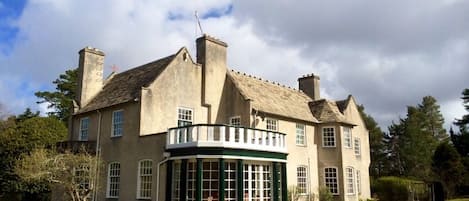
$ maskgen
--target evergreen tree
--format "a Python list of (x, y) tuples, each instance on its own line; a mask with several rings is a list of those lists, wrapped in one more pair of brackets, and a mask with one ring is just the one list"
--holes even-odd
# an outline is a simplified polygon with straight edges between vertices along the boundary
[(41, 99), (41, 100), (36, 103), (49, 103), (48, 108), (54, 109), (54, 111), (47, 113), (51, 116), (54, 116), (66, 123), (73, 111), (73, 101), (76, 96), (78, 69), (69, 70), (65, 71), (65, 74), (61, 74), (58, 79), (52, 82), (56, 85), (56, 91), (51, 92), (49, 91), (40, 91), (35, 93), (36, 96)]
[(390, 175), (411, 177), (421, 180), (432, 180), (431, 164), (431, 160), (434, 152), (439, 142), (447, 138), (446, 132), (443, 126), (444, 120), (440, 111), (436, 100), (432, 96), (427, 96), (422, 99), (422, 103), (415, 106), (408, 106), (407, 111), (407, 115), (405, 119), (400, 119), (398, 124), (393, 123), (389, 128), (389, 135), (385, 138), (387, 146), (387, 155), (388, 160), (391, 164), (388, 165)]
[[(455, 125), (456, 125), (460, 127), (460, 130), (462, 130), (465, 132), (469, 132), (468, 130), (469, 128), (469, 114), (465, 114), (467, 115), (462, 115), (464, 116), (460, 119), (456, 120)], [(461, 99), (463, 100), (463, 105), (464, 103), (465, 110), (469, 112), (469, 88), (467, 88), (463, 90), (462, 95), (463, 95)]]
[(422, 117), (421, 121), (422, 125), (422, 131), (425, 132), (429, 132), (433, 137), (439, 141), (442, 141), (448, 138), (446, 131), (443, 127), (444, 123), (444, 119), (443, 116), (440, 111), (440, 107), (437, 103), (436, 99), (431, 96), (427, 96), (422, 98), (422, 103), (418, 105), (418, 110), (422, 113)]
[(448, 198), (450, 198), (454, 195), (455, 187), (462, 182), (463, 175), (464, 171), (464, 167), (460, 157), (457, 151), (452, 146), (445, 142), (442, 142), (436, 149), (434, 155), (432, 159), (432, 169), (444, 186)]
[(382, 175), (385, 167), (386, 159), (385, 149), (384, 142), (384, 134), (373, 117), (365, 113), (365, 109), (363, 105), (359, 105), (358, 109), (364, 121), (366, 127), (369, 132), (370, 148), (370, 154), (371, 158), (370, 171), (371, 176), (378, 178)]

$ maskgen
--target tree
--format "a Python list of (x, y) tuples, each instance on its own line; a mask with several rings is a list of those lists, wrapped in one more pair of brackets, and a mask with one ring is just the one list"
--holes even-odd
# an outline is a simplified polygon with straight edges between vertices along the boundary
[(373, 117), (365, 113), (365, 109), (363, 105), (359, 105), (358, 109), (363, 120), (364, 120), (365, 126), (369, 132), (370, 148), (371, 161), (370, 168), (370, 172), (371, 176), (376, 177), (376, 178), (382, 176), (385, 167), (386, 161), (386, 151), (384, 141), (384, 134)]
[(438, 143), (447, 138), (446, 131), (443, 127), (444, 120), (440, 111), (436, 99), (430, 96), (423, 97), (421, 104), (414, 106), (408, 106), (406, 118), (400, 119), (398, 124), (393, 123), (389, 128), (389, 133), (385, 138), (387, 150), (386, 157), (391, 164), (388, 164), (390, 175), (412, 177), (421, 180), (432, 180), (431, 163), (431, 159)]
[(1, 126), (0, 131), (0, 170), (0, 196), (7, 194), (21, 194), (36, 193), (40, 191), (46, 190), (42, 184), (32, 185), (31, 184), (25, 185), (24, 183), (20, 182), (18, 177), (14, 172), (14, 164), (21, 154), (28, 153), (32, 150), (38, 147), (54, 147), (57, 142), (65, 139), (67, 132), (65, 125), (58, 119), (51, 117), (36, 117), (26, 118), (26, 112), (17, 117), (22, 117), (20, 122), (19, 118), (13, 116), (0, 123)]
[[(469, 114), (465, 114), (467, 115), (462, 115), (464, 116), (460, 119), (457, 119), (455, 123), (455, 125), (459, 126), (460, 128), (460, 130), (464, 130), (465, 132), (469, 132), (469, 131), (467, 131), (469, 124)], [(463, 90), (462, 95), (463, 95), (461, 99), (463, 100), (463, 104), (465, 108), (465, 110), (469, 112), (469, 88), (467, 88)]]
[(457, 151), (452, 146), (445, 142), (442, 142), (436, 149), (432, 159), (432, 169), (444, 186), (448, 198), (450, 198), (454, 195), (455, 187), (461, 183), (464, 170), (464, 166), (463, 165), (460, 157)]
[(71, 153), (59, 153), (44, 149), (37, 149), (28, 154), (22, 155), (21, 160), (16, 164), (15, 169), (20, 178), (27, 183), (44, 182), (48, 183), (57, 190), (62, 190), (64, 194), (63, 200), (84, 201), (91, 199), (92, 192), (96, 189), (93, 180), (98, 177), (97, 173), (102, 163), (95, 156), (91, 155), (86, 152), (82, 152), (77, 154)]
[(61, 74), (58, 79), (52, 82), (56, 85), (56, 91), (51, 92), (49, 91), (40, 91), (35, 93), (36, 96), (43, 100), (41, 100), (36, 103), (49, 103), (48, 108), (54, 109), (54, 111), (47, 113), (51, 116), (54, 116), (66, 123), (72, 112), (73, 105), (73, 101), (76, 96), (75, 92), (77, 88), (77, 80), (78, 70), (74, 69), (65, 71), (65, 74)]
[(437, 103), (437, 101), (434, 97), (430, 96), (426, 96), (422, 98), (422, 103), (418, 105), (418, 110), (422, 113), (422, 117), (420, 120), (422, 124), (422, 131), (427, 132), (429, 132), (433, 137), (439, 141), (442, 141), (448, 138), (448, 136), (445, 129), (443, 128), (444, 120), (443, 116), (440, 111), (440, 107)]

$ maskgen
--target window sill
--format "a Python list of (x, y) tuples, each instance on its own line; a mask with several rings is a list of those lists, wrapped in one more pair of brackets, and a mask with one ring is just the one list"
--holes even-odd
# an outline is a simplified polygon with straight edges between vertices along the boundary
[(307, 147), (307, 145), (305, 144), (296, 144), (297, 147)]
[(117, 136), (111, 136), (111, 138), (121, 138), (123, 136), (121, 135)]

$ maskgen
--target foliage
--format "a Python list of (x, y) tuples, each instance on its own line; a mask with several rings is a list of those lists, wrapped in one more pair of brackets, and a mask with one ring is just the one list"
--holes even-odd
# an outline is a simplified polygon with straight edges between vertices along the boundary
[[(460, 119), (456, 120), (455, 125), (459, 126), (461, 129), (467, 132), (469, 132), (468, 130), (469, 128), (469, 114), (465, 114), (467, 115), (462, 115), (464, 116)], [(462, 95), (463, 95), (461, 99), (463, 100), (463, 105), (464, 103), (465, 110), (469, 112), (469, 88), (467, 88), (463, 90)]]
[(57, 142), (63, 140), (67, 134), (67, 130), (63, 123), (55, 118), (51, 117), (26, 117), (29, 112), (25, 112), (17, 117), (13, 116), (3, 121), (0, 121), (0, 170), (0, 196), (4, 196), (6, 194), (23, 194), (23, 197), (45, 191), (48, 191), (48, 186), (39, 183), (26, 185), (20, 181), (14, 171), (14, 164), (21, 154), (27, 153), (38, 147), (54, 147)]
[(319, 201), (332, 201), (334, 200), (333, 197), (332, 193), (330, 191), (327, 187), (324, 186), (319, 188)]
[(43, 100), (41, 100), (36, 103), (49, 103), (48, 107), (55, 110), (49, 113), (50, 116), (54, 116), (63, 121), (63, 122), (67, 122), (69, 118), (72, 113), (73, 104), (73, 100), (76, 96), (77, 82), (78, 69), (74, 69), (65, 71), (65, 74), (61, 74), (58, 79), (52, 82), (56, 85), (56, 91), (51, 92), (49, 91), (40, 91), (35, 93), (36, 96)]
[(288, 197), (288, 201), (298, 201), (300, 196), (300, 193), (298, 191), (298, 187), (296, 186), (291, 186), (289, 187), (288, 188), (287, 193)]
[(439, 110), (439, 106), (434, 98), (430, 96), (427, 96), (422, 99), (422, 103), (416, 106), (408, 106), (406, 118), (399, 120), (399, 123), (394, 123), (388, 128), (389, 132), (385, 137), (386, 147), (386, 155), (388, 163), (385, 165), (387, 169), (387, 174), (416, 178), (420, 180), (432, 180), (431, 161), (434, 151), (439, 143), (447, 138), (446, 131), (443, 127), (443, 118)]
[(386, 161), (386, 151), (384, 142), (384, 134), (373, 117), (365, 113), (365, 109), (362, 104), (358, 109), (365, 124), (365, 126), (369, 132), (370, 152), (371, 159), (370, 170), (370, 175), (374, 177), (378, 177), (382, 175), (384, 171)]
[(396, 177), (382, 177), (373, 182), (372, 191), (378, 196), (378, 200), (383, 201), (410, 200), (409, 198), (413, 199), (422, 200), (426, 200), (428, 192), (427, 191), (427, 186), (422, 182)]
[(75, 201), (84, 201), (90, 199), (91, 196), (96, 187), (93, 181), (97, 176), (98, 169), (101, 165), (101, 162), (94, 156), (84, 152), (78, 154), (68, 153), (59, 153), (44, 149), (37, 149), (28, 154), (23, 154), (20, 161), (19, 160), (15, 167), (15, 171), (21, 179), (27, 183), (46, 182), (54, 186), (63, 190), (66, 198)]
[(447, 143), (441, 143), (436, 149), (433, 157), (432, 168), (433, 172), (437, 175), (439, 179), (442, 183), (444, 185), (447, 196), (445, 197), (451, 198), (454, 194), (455, 188), (458, 184), (462, 182), (462, 179), (464, 168), (459, 155), (455, 148)]

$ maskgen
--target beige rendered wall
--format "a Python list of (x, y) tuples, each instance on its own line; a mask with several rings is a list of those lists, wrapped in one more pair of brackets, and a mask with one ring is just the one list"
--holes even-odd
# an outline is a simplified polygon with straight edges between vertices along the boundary
[(238, 116), (241, 118), (241, 125), (245, 127), (250, 127), (250, 102), (244, 99), (244, 98), (238, 90), (233, 83), (231, 79), (227, 78), (224, 85), (220, 103), (219, 106), (215, 123), (220, 124), (229, 124), (229, 120), (231, 117)]
[[(265, 118), (258, 117), (256, 128), (261, 129), (266, 129), (266, 119), (269, 118), (278, 120), (278, 131), (287, 135), (286, 138), (288, 154), (287, 159), (287, 185), (289, 188), (297, 186), (297, 166), (307, 166), (308, 178), (307, 185), (311, 194), (317, 196), (318, 194), (318, 168), (317, 148), (315, 136), (315, 127), (313, 123), (304, 121), (274, 116), (268, 116), (267, 114)], [(305, 125), (306, 145), (304, 146), (300, 145), (296, 145), (296, 123)]]
[[(152, 159), (154, 175), (153, 173), (152, 200), (156, 200), (157, 168), (159, 162), (163, 160), (163, 154), (166, 141), (164, 135), (139, 136), (139, 126), (140, 106), (137, 102), (118, 105), (101, 110), (100, 138), (99, 142), (101, 149), (101, 157), (104, 162), (104, 166), (101, 171), (99, 179), (98, 196), (98, 200), (105, 200), (107, 187), (107, 178), (108, 164), (111, 162), (120, 162), (121, 167), (120, 190), (119, 200), (136, 200), (138, 168), (139, 161), (145, 159)], [(112, 116), (112, 112), (118, 110), (122, 110), (124, 119), (123, 130), (123, 135), (119, 137), (111, 137)], [(97, 111), (90, 114), (90, 136), (95, 136), (89, 140), (96, 140), (98, 118)], [(165, 181), (165, 164), (161, 168), (160, 181)], [(164, 197), (164, 191), (159, 194)], [(159, 187), (164, 188), (164, 183)], [(78, 115), (76, 119), (81, 118)]]
[(168, 128), (177, 126), (177, 118), (178, 107), (192, 109), (193, 113), (193, 123), (207, 123), (207, 108), (202, 106), (201, 101), (201, 83), (202, 77), (201, 66), (193, 63), (184, 47), (176, 56), (170, 64), (148, 88), (142, 89), (141, 104), (141, 112), (139, 117), (140, 121), (140, 135), (145, 135), (166, 132)]
[(348, 121), (354, 123), (356, 126), (352, 130), (352, 144), (354, 145), (353, 141), (357, 136), (360, 140), (360, 155), (356, 156), (353, 151), (353, 150), (344, 152), (343, 156), (344, 166), (344, 172), (345, 170), (345, 166), (352, 166), (356, 170), (360, 170), (361, 176), (361, 193), (356, 195), (357, 199), (351, 198), (347, 200), (358, 200), (358, 198), (371, 198), (370, 192), (369, 169), (370, 159), (369, 136), (368, 130), (366, 128), (359, 112), (356, 104), (354, 99), (352, 98), (349, 103), (348, 107), (345, 109), (344, 114), (347, 120)]

